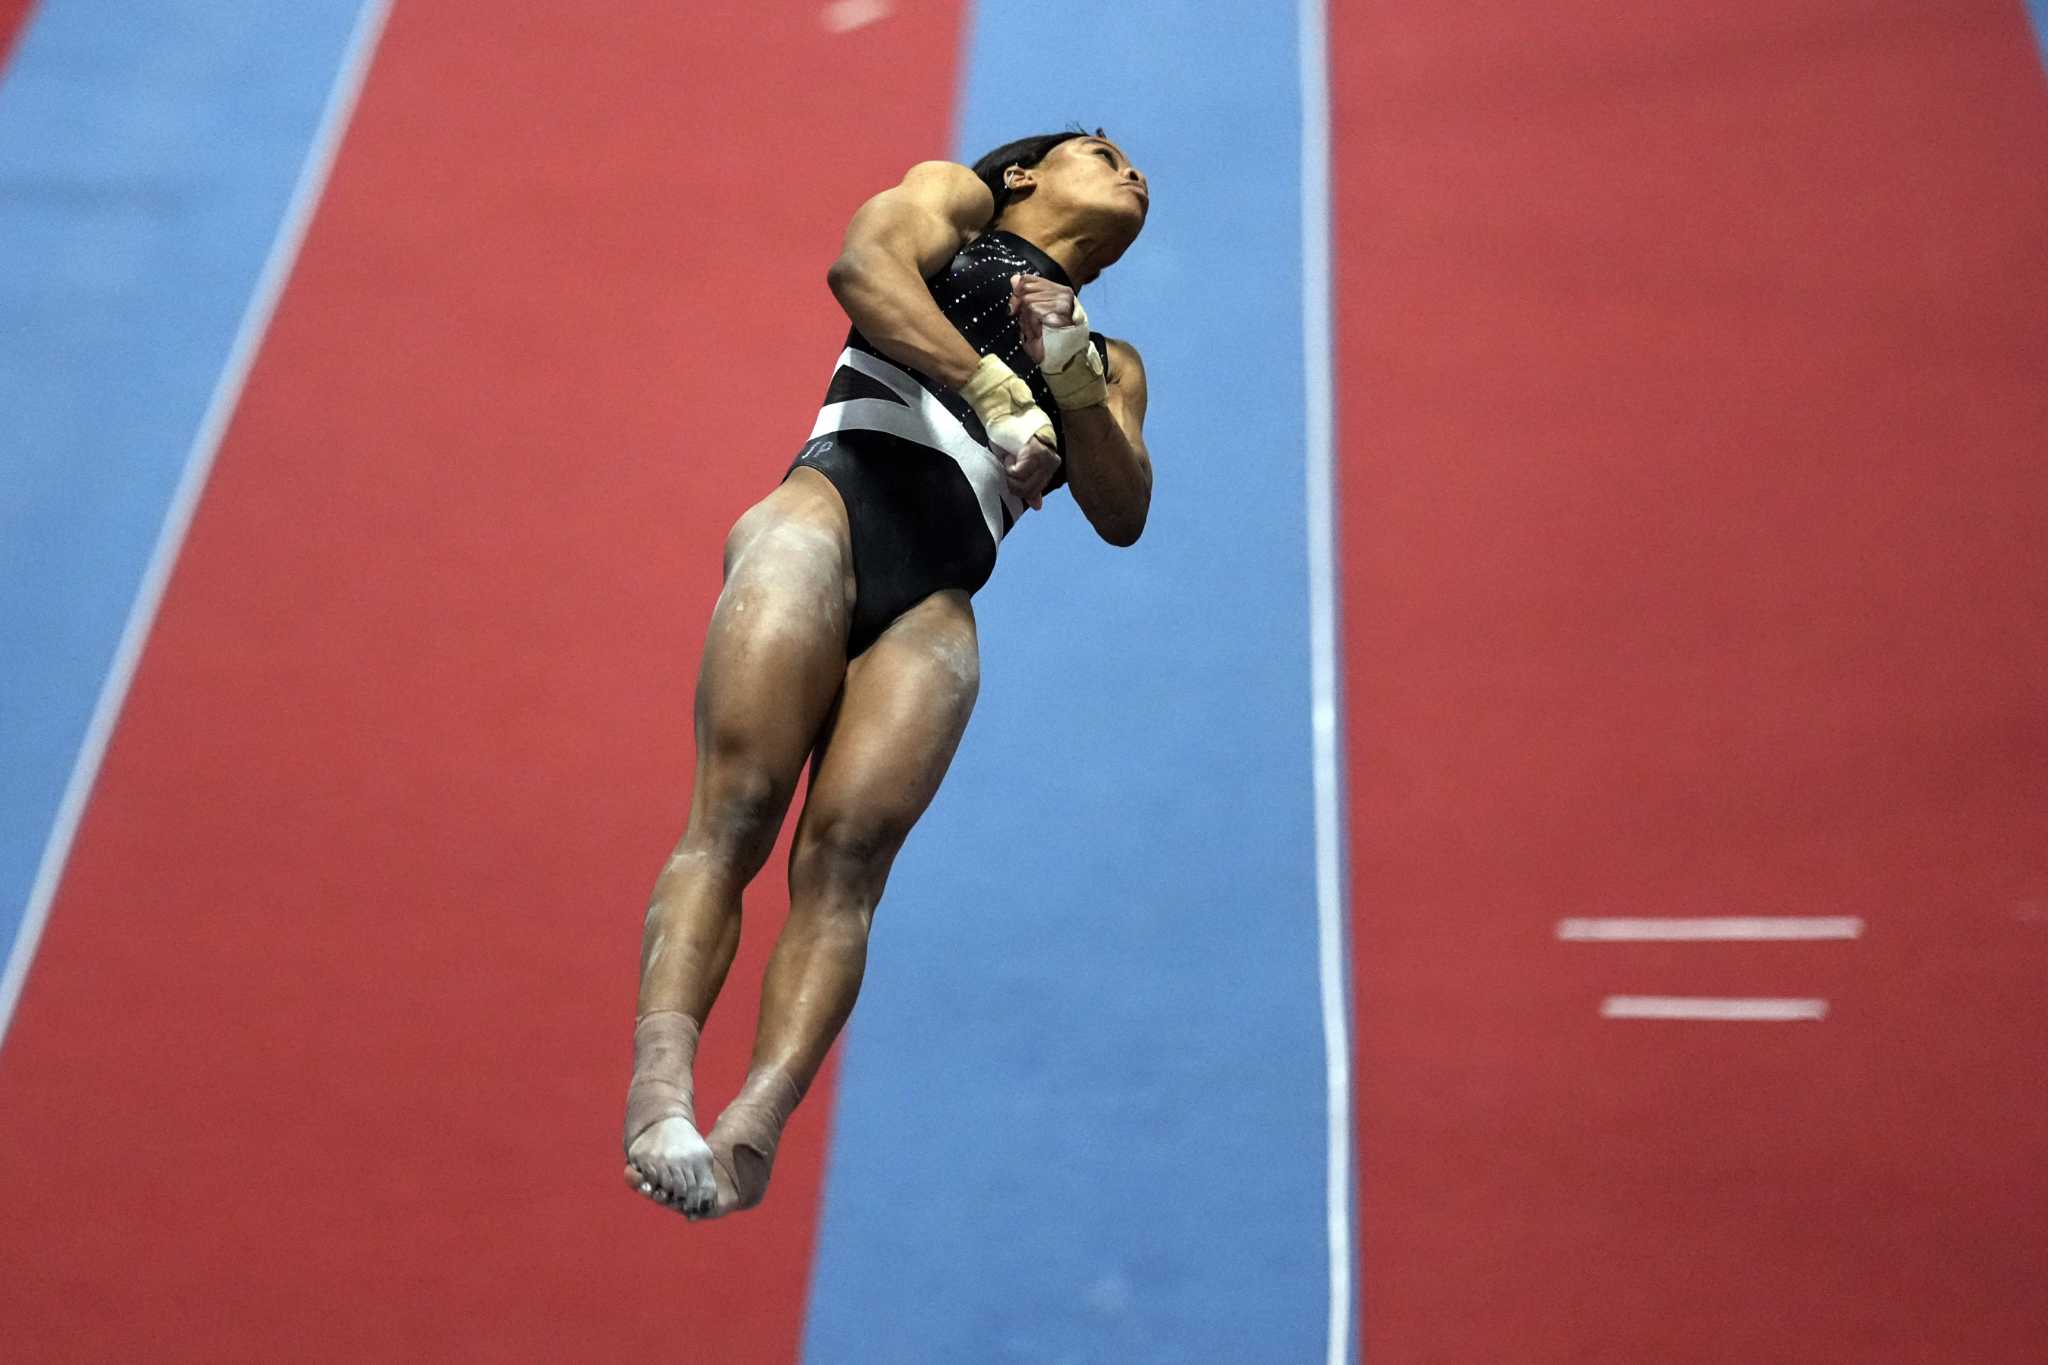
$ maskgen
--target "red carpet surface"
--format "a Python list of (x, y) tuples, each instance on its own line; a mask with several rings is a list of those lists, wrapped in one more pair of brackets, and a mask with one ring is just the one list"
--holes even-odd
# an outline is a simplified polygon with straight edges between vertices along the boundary
[[(1804, 0), (1672, 11), (1582, 3), (1460, 16), (1422, 3), (1334, 9), (1342, 482), (1366, 1360), (1377, 1362), (2030, 1362), (2048, 1335), (2044, 968), (2048, 969), (2047, 557), (2039, 527), (2048, 499), (2048, 197), (2048, 91), (2019, 5)], [(1866, 935), (1852, 943), (1595, 945), (1556, 941), (1563, 916), (1859, 915)], [(1608, 994), (1827, 998), (1821, 1024), (1655, 1023), (1599, 1018)]]
[[(691, 689), (726, 526), (777, 480), (805, 434), (843, 327), (821, 278), (852, 208), (902, 172), (907, 148), (944, 153), (958, 18), (949, 3), (899, 5), (909, 22), (837, 35), (805, 4), (716, 13), (637, 2), (600, 8), (397, 6), (318, 216), (215, 468), (104, 767), (0, 1065), (0, 1088), (38, 1102), (0, 1108), (0, 1174), (16, 1244), (37, 1249), (0, 1282), (11, 1360), (792, 1360), (796, 1353), (831, 1089), (828, 1073), (795, 1122), (776, 1171), (775, 1217), (694, 1230), (623, 1188), (619, 1143), (642, 907), (687, 807)], [(760, 964), (786, 901), (770, 874), (749, 903), (753, 928), (707, 1036), (700, 1093), (721, 1104), (743, 1071)], [(895, 73), (861, 86), (861, 123), (840, 117), (860, 69)]]

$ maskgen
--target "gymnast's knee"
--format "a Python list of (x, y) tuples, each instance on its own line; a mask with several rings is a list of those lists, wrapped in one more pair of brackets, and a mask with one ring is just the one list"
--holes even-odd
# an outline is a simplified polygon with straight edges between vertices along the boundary
[(903, 823), (878, 814), (851, 813), (811, 818), (800, 831), (797, 843), (791, 854), (790, 881), (793, 894), (821, 900), (824, 904), (854, 906), (871, 912), (908, 829)]
[(788, 793), (765, 764), (730, 755), (713, 759), (712, 774), (696, 797), (690, 828), (680, 851), (749, 877), (764, 863), (779, 831)]

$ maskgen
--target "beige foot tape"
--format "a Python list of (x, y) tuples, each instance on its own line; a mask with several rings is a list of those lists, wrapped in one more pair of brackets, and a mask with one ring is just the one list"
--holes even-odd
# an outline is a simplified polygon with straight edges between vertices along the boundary
[(737, 1097), (724, 1110), (707, 1136), (718, 1181), (718, 1214), (749, 1209), (760, 1203), (766, 1192), (775, 1151), (782, 1129), (802, 1096), (794, 1082), (778, 1071), (751, 1072)]
[(628, 1092), (624, 1144), (629, 1151), (634, 1141), (657, 1121), (680, 1116), (695, 1127), (692, 1074), (700, 1029), (696, 1020), (678, 1011), (653, 1011), (637, 1020), (634, 1033), (635, 1068)]

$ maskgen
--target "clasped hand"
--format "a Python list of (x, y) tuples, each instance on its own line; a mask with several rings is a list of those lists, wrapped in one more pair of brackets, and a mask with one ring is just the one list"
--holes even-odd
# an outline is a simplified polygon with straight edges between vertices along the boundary
[[(1017, 321), (1026, 353), (1036, 367), (1058, 369), (1069, 363), (1088, 342), (1086, 320), (1073, 289), (1033, 273), (1012, 275), (1009, 311)], [(1059, 467), (1060, 452), (1042, 440), (1035, 438), (1016, 451), (998, 451), (1013, 492), (1034, 509), (1042, 506), (1042, 494)]]
[(1062, 369), (1088, 344), (1086, 320), (1074, 290), (1037, 274), (1012, 275), (1009, 311), (1017, 320), (1026, 352), (1036, 366), (1049, 370)]

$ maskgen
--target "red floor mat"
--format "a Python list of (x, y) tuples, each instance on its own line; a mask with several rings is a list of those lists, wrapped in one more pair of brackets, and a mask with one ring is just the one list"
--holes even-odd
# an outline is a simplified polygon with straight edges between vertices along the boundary
[[(0, 1066), (0, 1192), (14, 1248), (0, 1294), (10, 1361), (789, 1360), (796, 1354), (831, 1090), (828, 1074), (791, 1128), (764, 1214), (700, 1229), (626, 1193), (618, 1148), (642, 907), (687, 806), (694, 667), (730, 518), (776, 482), (806, 432), (844, 328), (822, 278), (852, 208), (947, 142), (959, 18), (953, 5), (929, 0), (852, 34), (831, 33), (809, 3), (715, 12), (671, 5), (398, 6), (313, 230), (201, 505), (90, 807)], [(750, 904), (750, 938), (707, 1036), (703, 1085), (715, 1103), (736, 1083), (752, 1029), (757, 972), (785, 904), (775, 863)]]
[[(1343, 512), (1367, 1359), (1379, 1365), (1431, 1362), (2029, 1362), (2048, 1336), (2047, 1090), (2048, 974), (2048, 556), (2039, 529), (2048, 501), (2048, 198), (2048, 93), (2020, 5), (1803, 0), (1671, 9), (1585, 3), (1453, 13), (1429, 3), (1334, 7)], [(1565, 915), (1859, 915), (1869, 931), (1848, 944), (1603, 946), (1557, 942)], [(1608, 1022), (1596, 1014), (1606, 994), (1825, 997), (1830, 1019), (1798, 1025)]]

